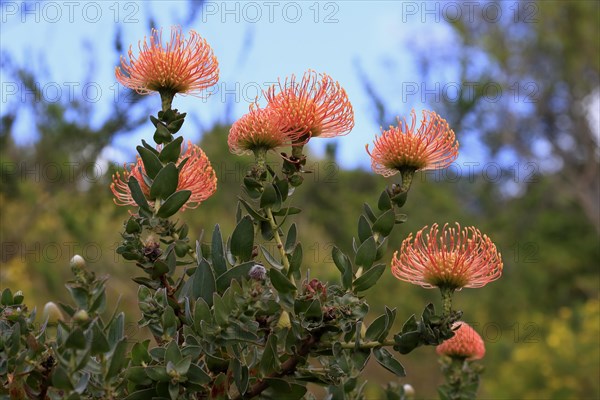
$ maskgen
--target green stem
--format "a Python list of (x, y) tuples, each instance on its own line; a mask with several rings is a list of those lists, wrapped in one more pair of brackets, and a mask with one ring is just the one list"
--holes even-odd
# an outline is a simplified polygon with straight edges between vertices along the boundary
[(452, 298), (454, 291), (454, 289), (448, 288), (440, 288), (441, 293), (442, 297), (442, 302), (443, 316), (447, 316), (451, 314), (452, 310)]
[(266, 156), (267, 150), (263, 148), (259, 148), (254, 151), (256, 166), (256, 171), (255, 169), (256, 174), (255, 178), (256, 178), (261, 181), (261, 177), (266, 170)]
[(175, 93), (173, 93), (169, 91), (161, 91), (160, 93), (161, 99), (162, 111), (165, 112), (170, 109), (171, 109), (172, 105), (172, 102), (174, 98)]
[(292, 146), (292, 156), (298, 159), (300, 159), (303, 155), (303, 149), (304, 145), (294, 145), (296, 146)]
[[(265, 210), (272, 230), (274, 235), (275, 241), (281, 257), (285, 272), (289, 278), (290, 270), (290, 266), (289, 261), (285, 252), (284, 246), (278, 231), (278, 227), (273, 216), (271, 208), (266, 208)], [(294, 282), (293, 277), (290, 277), (293, 284)]]
[(412, 169), (405, 169), (401, 171), (401, 176), (402, 180), (401, 191), (404, 192), (408, 192), (411, 186), (412, 182), (415, 172), (415, 170), (411, 168)]
[[(394, 346), (396, 343), (392, 340), (384, 340), (383, 342), (377, 341), (359, 342), (357, 347), (356, 342), (341, 342), (340, 344), (342, 349), (354, 349), (358, 347), (359, 349), (370, 349), (385, 346)], [(319, 344), (320, 346), (327, 347), (332, 347), (333, 343), (324, 342)]]

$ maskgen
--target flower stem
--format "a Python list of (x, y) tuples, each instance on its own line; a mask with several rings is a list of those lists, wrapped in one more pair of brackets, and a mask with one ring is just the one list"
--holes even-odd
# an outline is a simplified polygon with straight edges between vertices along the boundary
[(447, 316), (451, 314), (452, 310), (452, 298), (454, 291), (454, 289), (448, 288), (440, 288), (441, 293), (442, 297), (442, 302), (443, 316)]
[[(381, 342), (377, 341), (359, 342), (358, 346), (355, 342), (341, 342), (340, 344), (342, 349), (354, 349), (358, 347), (359, 349), (370, 349), (385, 346), (394, 346), (396, 343), (392, 340), (385, 340)], [(333, 345), (333, 343), (324, 342), (319, 344), (320, 346), (329, 347)]]
[(289, 275), (287, 276), (291, 278), (292, 283), (295, 283), (293, 277), (290, 277), (290, 266), (289, 261), (285, 252), (284, 246), (278, 231), (278, 228), (273, 215), (270, 207), (265, 209), (270, 225), (274, 235), (275, 241), (281, 257), (285, 272), (285, 273)]
[(267, 150), (263, 148), (259, 148), (254, 151), (256, 166), (256, 167), (255, 171), (256, 175), (255, 177), (259, 180), (261, 180), (261, 177), (266, 170), (266, 156)]
[(162, 110), (164, 112), (172, 108), (172, 102), (174, 98), (175, 93), (173, 93), (169, 91), (161, 91), (160, 94), (161, 98)]
[(401, 172), (402, 183), (401, 187), (401, 191), (404, 192), (408, 192), (411, 186), (415, 171), (414, 169), (403, 169)]

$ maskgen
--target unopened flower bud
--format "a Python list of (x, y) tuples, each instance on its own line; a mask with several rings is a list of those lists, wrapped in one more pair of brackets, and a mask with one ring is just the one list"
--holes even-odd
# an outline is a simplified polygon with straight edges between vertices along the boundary
[(86, 264), (84, 258), (79, 255), (74, 255), (70, 261), (70, 266), (73, 268), (78, 268), (80, 269), (85, 268)]
[(73, 319), (77, 322), (86, 322), (89, 318), (87, 311), (83, 310), (79, 310), (74, 314)]
[(47, 302), (44, 307), (42, 315), (42, 320), (47, 321), (48, 325), (56, 325), (59, 320), (63, 321), (63, 316), (60, 310), (57, 305), (53, 302)]
[(407, 400), (412, 399), (414, 398), (415, 392), (414, 388), (409, 384), (404, 384), (403, 387), (405, 397)]
[(264, 280), (266, 277), (266, 270), (263, 266), (259, 264), (255, 264), (249, 271), (249, 275), (252, 279), (257, 280)]
[(277, 323), (277, 327), (281, 329), (288, 328), (292, 327), (291, 326), (291, 324), (289, 314), (287, 311), (283, 311)]

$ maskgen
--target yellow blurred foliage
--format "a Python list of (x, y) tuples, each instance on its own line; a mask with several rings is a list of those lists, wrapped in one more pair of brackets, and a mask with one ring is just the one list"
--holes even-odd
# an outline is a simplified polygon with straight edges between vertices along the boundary
[(563, 307), (558, 310), (557, 315), (545, 324), (541, 340), (534, 343), (522, 343), (514, 347), (509, 359), (500, 370), (498, 379), (487, 379), (486, 384), (486, 391), (494, 398), (549, 399), (597, 399), (600, 395), (600, 366), (597, 362), (600, 358), (600, 301), (590, 300), (583, 305), (573, 309)]

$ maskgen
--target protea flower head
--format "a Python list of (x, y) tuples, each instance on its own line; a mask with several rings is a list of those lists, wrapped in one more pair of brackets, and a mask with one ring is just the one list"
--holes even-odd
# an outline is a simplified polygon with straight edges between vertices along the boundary
[(470, 326), (464, 322), (460, 321), (453, 324), (453, 329), (455, 329), (455, 336), (445, 341), (436, 347), (436, 351), (439, 355), (443, 355), (455, 358), (470, 360), (477, 360), (483, 358), (485, 354), (485, 347), (484, 342), (480, 335)]
[(445, 224), (440, 233), (437, 223), (433, 224), (427, 233), (427, 226), (418, 231), (414, 239), (412, 233), (403, 241), (400, 252), (396, 251), (393, 256), (391, 269), (394, 276), (401, 280), (428, 288), (438, 287), (443, 290), (457, 290), (463, 288), (475, 288), (482, 287), (500, 277), (503, 267), (501, 256), (491, 239), (472, 226), (462, 229), (457, 222), (455, 228)]
[(335, 137), (349, 133), (354, 126), (354, 114), (352, 106), (344, 89), (328, 75), (310, 70), (303, 75), (302, 80), (298, 81), (294, 75), (270, 87), (265, 94), (269, 102), (268, 106), (279, 116), (284, 130), (298, 141), (301, 140), (305, 142), (312, 137)]
[(453, 131), (445, 120), (433, 111), (423, 111), (423, 116), (420, 125), (416, 127), (417, 118), (414, 109), (411, 113), (412, 121), (410, 125), (403, 119), (398, 118), (398, 127), (390, 126), (388, 130), (382, 130), (382, 135), (375, 138), (373, 152), (369, 151), (368, 145), (366, 145), (367, 152), (371, 157), (371, 165), (373, 171), (386, 177), (394, 175), (398, 172), (437, 169), (446, 168), (458, 157), (458, 142)]
[(217, 83), (219, 74), (218, 62), (209, 44), (196, 32), (191, 30), (187, 39), (183, 35), (180, 27), (171, 27), (171, 39), (163, 47), (162, 36), (162, 30), (152, 29), (149, 42), (145, 36), (143, 43), (139, 42), (139, 55), (135, 58), (131, 46), (128, 52), (129, 63), (121, 56), (121, 67), (117, 66), (115, 72), (117, 80), (122, 84), (140, 94), (148, 94), (152, 92), (158, 92), (172, 96), (178, 93), (195, 95)]
[(279, 118), (273, 110), (269, 108), (260, 108), (254, 103), (250, 105), (249, 112), (243, 116), (232, 125), (228, 138), (228, 143), (230, 151), (235, 154), (242, 154), (260, 151), (265, 151), (273, 150), (284, 145), (291, 143), (291, 138), (281, 128), (279, 122)]
[[(181, 169), (179, 176), (177, 190), (191, 190), (191, 197), (181, 209), (182, 211), (188, 208), (192, 210), (216, 192), (217, 180), (215, 172), (212, 167), (210, 162), (204, 152), (197, 146), (188, 141), (187, 150), (183, 151), (178, 160), (178, 164), (187, 158), (187, 160)], [(113, 182), (111, 185), (111, 189), (115, 197), (114, 200), (115, 204), (122, 206), (137, 206), (132, 196), (128, 185), (128, 181), (131, 176), (135, 177), (147, 199), (149, 199), (150, 192), (150, 188), (146, 183), (144, 177), (145, 173), (144, 164), (138, 155), (136, 162), (129, 166), (125, 165), (125, 170), (122, 175), (118, 172), (113, 175)], [(149, 200), (150, 207), (153, 207), (153, 202)]]

